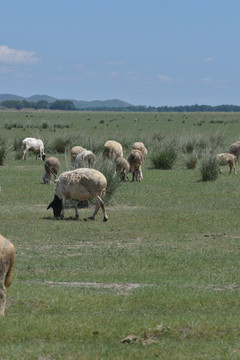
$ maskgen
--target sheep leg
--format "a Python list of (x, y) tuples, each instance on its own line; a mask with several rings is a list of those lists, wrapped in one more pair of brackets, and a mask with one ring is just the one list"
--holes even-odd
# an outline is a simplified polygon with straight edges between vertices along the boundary
[(77, 206), (78, 206), (78, 201), (75, 201), (74, 199), (73, 204), (74, 202), (75, 216), (76, 221), (79, 217)]
[(26, 160), (26, 153), (28, 149), (29, 148), (25, 148), (23, 153), (22, 160)]
[(229, 164), (229, 168), (230, 168), (229, 174), (231, 174), (233, 165), (231, 164)]
[(87, 218), (87, 219), (94, 220), (95, 220), (95, 217), (99, 210), (100, 206), (100, 204), (98, 200), (98, 196), (96, 199), (96, 203), (95, 208), (93, 215)]
[(88, 217), (88, 219), (93, 220), (95, 220), (95, 217), (98, 212), (100, 207), (101, 207), (104, 217), (103, 221), (107, 221), (108, 219), (108, 217), (106, 213), (104, 204), (102, 200), (99, 195), (96, 198), (96, 204), (94, 212), (92, 216), (90, 217)]
[(64, 211), (65, 207), (66, 199), (63, 195), (62, 200), (62, 209), (60, 215), (60, 219), (63, 219), (64, 217)]
[(3, 317), (5, 312), (6, 298), (6, 290), (4, 285), (2, 283), (0, 286), (0, 317)]
[(104, 203), (100, 196), (97, 196), (97, 198), (100, 204), (104, 217), (103, 221), (107, 221), (108, 220), (108, 216), (107, 216), (105, 208)]

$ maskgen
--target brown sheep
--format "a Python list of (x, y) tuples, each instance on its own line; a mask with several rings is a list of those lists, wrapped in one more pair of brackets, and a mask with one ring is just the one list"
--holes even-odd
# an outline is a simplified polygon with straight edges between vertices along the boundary
[(77, 155), (86, 150), (86, 149), (80, 146), (74, 146), (71, 150), (71, 161), (73, 165), (74, 165), (76, 157), (77, 157)]
[(136, 181), (140, 182), (143, 177), (142, 176), (142, 165), (144, 161), (143, 158), (142, 152), (139, 150), (131, 150), (129, 157), (128, 156), (128, 161), (130, 165), (130, 171), (133, 173), (132, 180), (133, 182), (135, 177)]
[(238, 141), (230, 145), (229, 149), (229, 153), (230, 153), (236, 156), (237, 160), (237, 162), (240, 154), (240, 141)]
[(128, 161), (124, 158), (123, 157), (119, 157), (116, 161), (116, 170), (119, 175), (120, 176), (122, 181), (126, 181), (127, 175), (128, 174), (130, 170), (130, 166)]
[(135, 142), (132, 147), (132, 150), (137, 150), (141, 151), (143, 156), (143, 160), (145, 160), (146, 157), (148, 152), (146, 147), (145, 146), (142, 142)]
[(15, 261), (16, 256), (14, 246), (11, 242), (2, 236), (0, 234), (0, 317), (3, 317), (5, 312), (6, 298), (6, 287), (8, 287), (11, 285), (13, 276), (13, 269)]
[(121, 144), (113, 140), (109, 140), (104, 144), (104, 148), (102, 156), (104, 161), (107, 158), (113, 161), (120, 157), (123, 157), (123, 149)]
[[(221, 166), (229, 165), (229, 174), (231, 174), (233, 168), (235, 174), (237, 173), (236, 169), (238, 164), (236, 156), (230, 153), (221, 153), (216, 156), (216, 159), (220, 167)], [(220, 168), (219, 169), (220, 174), (222, 172)]]
[(45, 163), (44, 166), (45, 170), (45, 174), (43, 176), (43, 182), (45, 183), (49, 183), (51, 179), (51, 175), (53, 175), (56, 180), (56, 178), (57, 174), (60, 168), (60, 164), (59, 160), (55, 157), (51, 157), (47, 158)]

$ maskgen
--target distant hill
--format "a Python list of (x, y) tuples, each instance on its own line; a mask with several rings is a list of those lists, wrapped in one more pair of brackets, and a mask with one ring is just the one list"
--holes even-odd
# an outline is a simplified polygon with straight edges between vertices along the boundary
[(25, 100), (29, 102), (38, 102), (43, 100), (52, 103), (58, 100), (69, 100), (73, 102), (76, 108), (76, 109), (89, 108), (94, 108), (107, 107), (111, 108), (118, 107), (118, 108), (123, 107), (121, 108), (132, 106), (132, 105), (124, 101), (123, 101), (116, 99), (102, 101), (98, 100), (90, 101), (86, 101), (70, 99), (59, 99), (46, 95), (34, 95), (30, 97), (23, 97), (11, 94), (0, 94), (0, 102), (7, 100)]
[[(46, 95), (34, 95), (32, 96), (24, 99), (27, 101), (31, 102), (48, 101), (50, 103), (54, 102), (59, 99)], [(1, 94), (0, 96), (1, 98)]]

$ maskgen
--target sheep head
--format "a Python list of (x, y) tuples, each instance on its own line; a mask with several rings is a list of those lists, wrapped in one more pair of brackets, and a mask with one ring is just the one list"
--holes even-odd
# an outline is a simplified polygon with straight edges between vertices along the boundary
[(49, 208), (53, 208), (54, 217), (60, 217), (61, 212), (62, 208), (62, 200), (56, 195), (55, 194), (54, 199), (48, 206), (47, 211)]

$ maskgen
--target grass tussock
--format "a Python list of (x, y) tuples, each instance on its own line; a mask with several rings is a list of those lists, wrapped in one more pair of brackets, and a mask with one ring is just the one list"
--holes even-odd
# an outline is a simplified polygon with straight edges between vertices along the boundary
[(218, 178), (219, 172), (219, 166), (217, 162), (216, 157), (213, 153), (209, 152), (203, 156), (200, 170), (201, 172), (202, 181), (214, 181)]
[(102, 160), (100, 156), (95, 167), (98, 170), (102, 173), (103, 173), (106, 178), (107, 182), (107, 187), (104, 202), (108, 206), (113, 196), (117, 190), (118, 190), (122, 183), (120, 178), (118, 175), (117, 176), (115, 163), (111, 161), (106, 160), (105, 162), (102, 162)]
[(166, 146), (159, 148), (161, 149), (156, 149), (154, 153), (151, 155), (151, 159), (153, 167), (153, 168), (157, 169), (161, 169), (168, 170), (172, 169), (177, 159), (178, 153), (175, 145), (173, 144), (167, 144)]
[(2, 138), (0, 138), (0, 166), (3, 166), (7, 155), (7, 147), (6, 140)]

